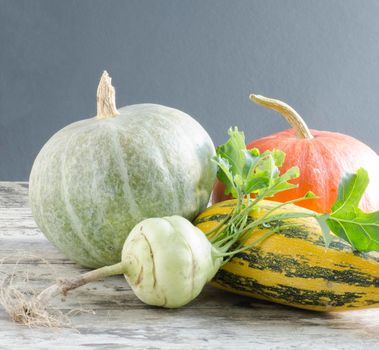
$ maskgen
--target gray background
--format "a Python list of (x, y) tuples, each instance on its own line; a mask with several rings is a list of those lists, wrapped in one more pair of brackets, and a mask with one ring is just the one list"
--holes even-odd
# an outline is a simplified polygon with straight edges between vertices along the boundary
[(208, 1), (204, 0), (116, 1), (27, 1), (0, 1), (0, 180), (27, 180), (33, 160), (41, 147), (53, 133), (69, 123), (95, 115), (95, 94), (99, 77), (103, 69), (108, 70), (117, 89), (117, 106), (145, 102), (154, 102), (178, 108), (195, 117), (208, 131), (216, 144), (226, 141), (226, 129), (233, 124), (244, 130), (249, 140), (287, 127), (277, 114), (254, 105), (248, 99), (249, 93), (253, 92), (281, 99), (291, 104), (313, 128), (343, 132), (357, 137), (379, 152), (378, 130), (379, 78), (379, 1), (311, 1), (307, 0), (267, 1)]

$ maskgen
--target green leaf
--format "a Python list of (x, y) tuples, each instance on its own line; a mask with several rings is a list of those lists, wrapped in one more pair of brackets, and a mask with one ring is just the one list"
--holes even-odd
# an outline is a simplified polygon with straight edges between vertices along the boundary
[(217, 155), (227, 160), (230, 165), (231, 173), (235, 175), (238, 174), (242, 174), (243, 169), (245, 165), (245, 156), (243, 151), (246, 149), (245, 141), (245, 137), (243, 132), (238, 131), (238, 127), (233, 129), (231, 127), (228, 131), (229, 137), (228, 141), (224, 144), (217, 147)]
[(283, 181), (287, 181), (295, 179), (299, 177), (300, 175), (300, 171), (298, 167), (296, 166), (289, 168), (281, 177), (282, 182)]
[(325, 244), (326, 247), (330, 247), (329, 246), (333, 239), (333, 235), (331, 233), (330, 229), (328, 225), (327, 220), (329, 217), (329, 215), (327, 214), (322, 214), (324, 215), (317, 216), (316, 219), (322, 231), (323, 237)]
[(269, 179), (260, 175), (253, 175), (248, 178), (248, 179), (245, 186), (245, 192), (249, 194), (253, 192), (256, 192), (263, 189), (267, 188), (267, 187), (269, 184)]
[(334, 214), (345, 211), (349, 211), (358, 206), (363, 195), (368, 185), (369, 181), (368, 172), (364, 169), (360, 167), (355, 174), (347, 173), (343, 176), (340, 182), (338, 190), (338, 195), (336, 201), (332, 207), (332, 211)]
[(298, 187), (298, 185), (289, 183), (288, 182), (284, 182), (282, 183), (278, 183), (276, 184), (270, 189), (265, 192), (265, 197), (272, 197), (278, 193)]
[(278, 149), (273, 149), (272, 153), (273, 159), (274, 157), (275, 164), (277, 167), (281, 167), (283, 164), (285, 160), (286, 154), (282, 151)]
[(237, 198), (239, 194), (245, 192), (243, 191), (246, 181), (246, 175), (250, 170), (250, 168), (256, 160), (255, 158), (259, 157), (259, 153), (256, 149), (251, 152), (246, 150), (245, 137), (243, 132), (238, 131), (238, 128), (230, 129), (228, 130), (229, 138), (226, 143), (217, 147), (216, 151), (217, 155), (215, 160), (219, 167), (217, 175), (219, 180), (225, 184), (225, 194), (232, 194), (233, 198)]
[(319, 197), (312, 192), (313, 191), (309, 191), (305, 194), (304, 198), (309, 199), (315, 199)]
[(363, 195), (368, 185), (369, 180), (367, 171), (361, 168), (354, 174), (345, 174), (341, 180), (338, 191), (337, 199), (332, 207), (332, 211), (326, 222), (328, 226), (333, 233), (351, 244), (354, 249), (365, 252), (375, 250), (379, 250), (379, 212), (367, 213), (363, 212), (358, 206)]
[(343, 215), (334, 216), (332, 213), (327, 221), (329, 227), (333, 233), (350, 243), (353, 248), (362, 252), (375, 251), (373, 250), (379, 251), (379, 212), (365, 213), (357, 208), (353, 213), (347, 212)]
[(257, 162), (257, 166), (256, 167), (258, 172), (260, 172), (266, 176), (271, 180), (279, 176), (280, 172), (278, 168), (275, 163), (275, 159), (273, 157), (272, 153), (269, 151), (265, 151), (262, 155), (260, 160)]
[(256, 149), (252, 152), (249, 150), (244, 149), (244, 150), (241, 151), (243, 152), (245, 159), (245, 165), (242, 172), (244, 178), (248, 178), (251, 173), (256, 165), (257, 162), (259, 161), (260, 157), (259, 151)]
[(299, 176), (299, 170), (297, 166), (290, 169), (284, 174), (280, 175), (279, 167), (282, 165), (285, 159), (285, 154), (282, 150), (265, 151), (262, 155), (256, 147), (250, 150), (246, 150), (245, 138), (244, 134), (235, 127), (228, 130), (229, 138), (225, 144), (219, 146), (216, 150), (217, 156), (214, 160), (219, 166), (218, 173), (218, 177), (225, 185), (225, 194), (231, 194), (236, 198), (248, 195), (251, 193), (259, 194), (263, 192), (265, 197), (273, 197), (276, 193), (298, 187), (298, 186), (287, 182)]
[(254, 157), (258, 157), (260, 156), (260, 152), (258, 148), (253, 148), (249, 150), (246, 150)]
[(271, 197), (280, 192), (299, 187), (298, 186), (298, 185), (287, 182), (296, 178), (299, 177), (300, 172), (298, 167), (293, 167), (289, 169), (284, 174), (279, 177), (276, 178), (269, 191), (265, 192), (267, 197)]
[(244, 185), (244, 181), (241, 175), (239, 174), (238, 174), (234, 176), (234, 183), (235, 183), (237, 188), (242, 188)]
[(237, 194), (233, 176), (231, 172), (230, 165), (227, 159), (217, 156), (215, 156), (212, 160), (218, 165), (217, 178), (218, 176), (219, 180), (223, 182), (225, 186), (225, 195), (232, 194), (235, 198)]

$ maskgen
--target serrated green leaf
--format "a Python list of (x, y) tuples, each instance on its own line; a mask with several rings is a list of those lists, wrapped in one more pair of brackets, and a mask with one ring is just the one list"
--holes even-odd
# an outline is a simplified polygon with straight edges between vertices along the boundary
[(299, 167), (295, 166), (293, 166), (284, 173), (281, 177), (283, 180), (287, 181), (295, 179), (299, 177), (300, 175), (300, 171)]
[(278, 168), (275, 164), (275, 162), (270, 152), (268, 151), (267, 151), (262, 154), (261, 158), (257, 161), (255, 168), (255, 174), (264, 177), (268, 179), (268, 184), (269, 186), (273, 184), (273, 180), (278, 177), (280, 172)]
[(278, 149), (273, 149), (272, 154), (274, 160), (277, 167), (281, 167), (283, 164), (285, 160), (286, 154), (282, 151)]
[(236, 189), (235, 187), (233, 175), (231, 172), (230, 168), (231, 168), (229, 163), (227, 159), (217, 156), (216, 156), (211, 160), (213, 161), (218, 165), (218, 169), (217, 174), (218, 179), (223, 182), (225, 186), (225, 191), (223, 192), (227, 195), (232, 194), (236, 199), (237, 193)]
[(218, 156), (228, 160), (232, 174), (236, 175), (237, 174), (242, 174), (243, 169), (245, 165), (245, 156), (243, 152), (246, 148), (245, 141), (245, 137), (243, 132), (238, 131), (238, 127), (233, 129), (231, 128), (228, 130), (229, 138), (225, 144), (219, 146), (216, 151)]
[(282, 182), (284, 183), (279, 183), (274, 186), (272, 186), (272, 188), (266, 191), (266, 197), (272, 197), (278, 193), (298, 187), (298, 185), (289, 183), (287, 182)]
[[(287, 182), (299, 176), (299, 171), (298, 167), (293, 167), (280, 176), (279, 168), (285, 160), (285, 154), (282, 150), (275, 149), (272, 151), (266, 151), (261, 154), (258, 149), (254, 148), (249, 150), (246, 149), (245, 138), (243, 133), (236, 128), (229, 128), (229, 138), (226, 143), (217, 147), (218, 162), (220, 165), (218, 173), (218, 177), (225, 185), (225, 194), (231, 194), (236, 198), (240, 195), (244, 196), (253, 193), (258, 194), (264, 192), (266, 197), (272, 197), (277, 193), (297, 187), (298, 186)], [(221, 159), (225, 160), (222, 163)]]
[(291, 189), (296, 188), (299, 186), (297, 184), (293, 184), (287, 181), (294, 179), (298, 177), (300, 172), (298, 167), (293, 167), (289, 169), (284, 173), (284, 174), (275, 178), (270, 189), (266, 192), (266, 197), (271, 197), (280, 192), (282, 192)]
[(245, 192), (249, 194), (252, 193), (256, 192), (265, 188), (269, 185), (269, 180), (267, 177), (263, 177), (259, 175), (255, 175), (257, 176), (250, 176), (245, 186)]
[(242, 151), (245, 158), (245, 165), (243, 168), (242, 174), (245, 179), (246, 179), (249, 177), (260, 158), (259, 152), (258, 151), (258, 156), (254, 151), (253, 153), (248, 150), (244, 149)]

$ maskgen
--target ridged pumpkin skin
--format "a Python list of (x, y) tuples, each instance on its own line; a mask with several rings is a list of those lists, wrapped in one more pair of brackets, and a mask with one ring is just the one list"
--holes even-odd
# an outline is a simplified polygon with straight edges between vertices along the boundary
[[(293, 222), (294, 226), (286, 227), (262, 242), (259, 246), (238, 254), (219, 271), (211, 283), (216, 287), (232, 292), (303, 309), (327, 312), (379, 307), (379, 253), (362, 254), (352, 251), (350, 246), (336, 237), (329, 248), (325, 247), (320, 229), (315, 219), (311, 218), (287, 219), (286, 224)], [(195, 220), (195, 224), (205, 233), (217, 225), (233, 208), (235, 204), (235, 200), (228, 200), (208, 208)], [(263, 201), (258, 212), (251, 214), (251, 218), (256, 219), (278, 203), (270, 201)], [(262, 227), (253, 232), (246, 245), (250, 244), (270, 229)], [(293, 205), (289, 205), (276, 213), (294, 210), (308, 212), (308, 210)]]
[(282, 202), (301, 197), (308, 191), (314, 191), (320, 198), (301, 202), (299, 205), (321, 213), (329, 212), (337, 196), (339, 182), (345, 172), (354, 173), (361, 167), (368, 171), (370, 182), (360, 204), (361, 209), (368, 212), (379, 210), (379, 157), (369, 146), (350, 136), (334, 132), (311, 130), (314, 139), (298, 139), (294, 134), (294, 130), (290, 129), (251, 142), (247, 147), (250, 149), (256, 147), (263, 151), (275, 148), (283, 150), (286, 154), (286, 159), (282, 168), (283, 172), (295, 165), (299, 166), (301, 176), (293, 182), (299, 184), (298, 188), (279, 193), (272, 199)]
[(106, 119), (92, 118), (76, 122), (64, 128), (51, 137), (37, 156), (30, 175), (30, 202), (34, 219), (41, 230), (66, 256), (84, 266), (95, 268), (120, 262), (122, 246), (128, 234), (135, 224), (146, 218), (179, 215), (191, 220), (206, 207), (215, 180), (216, 168), (210, 159), (215, 153), (214, 146), (207, 132), (190, 116), (176, 109), (154, 104), (140, 104), (119, 108), (120, 115)]

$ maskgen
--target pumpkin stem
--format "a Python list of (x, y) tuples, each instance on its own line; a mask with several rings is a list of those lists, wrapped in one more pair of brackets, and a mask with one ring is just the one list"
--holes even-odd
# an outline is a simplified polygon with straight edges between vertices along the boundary
[(111, 78), (106, 71), (104, 71), (99, 82), (97, 90), (97, 119), (106, 119), (114, 117), (120, 114), (117, 110), (115, 100), (115, 90), (111, 83)]
[(313, 136), (310, 131), (308, 127), (304, 121), (298, 113), (291, 107), (285, 103), (279, 100), (273, 99), (258, 95), (251, 94), (249, 97), (251, 101), (255, 102), (257, 104), (274, 110), (280, 113), (287, 121), (295, 131), (298, 138), (309, 139), (313, 139)]

